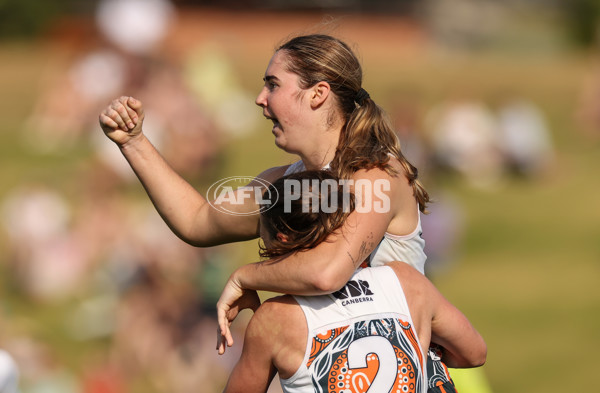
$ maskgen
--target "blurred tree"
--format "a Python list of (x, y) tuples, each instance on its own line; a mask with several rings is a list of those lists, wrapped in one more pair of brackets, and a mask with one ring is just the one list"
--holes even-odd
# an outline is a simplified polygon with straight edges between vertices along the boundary
[(600, 0), (562, 0), (562, 6), (566, 9), (565, 16), (567, 19), (567, 26), (570, 36), (576, 44), (588, 47), (593, 45), (599, 42), (600, 30)]
[(74, 12), (86, 12), (93, 9), (96, 0), (54, 0), (50, 1), (44, 0), (0, 0), (0, 39), (31, 38), (43, 33), (45, 28), (51, 24), (54, 19), (65, 13)]

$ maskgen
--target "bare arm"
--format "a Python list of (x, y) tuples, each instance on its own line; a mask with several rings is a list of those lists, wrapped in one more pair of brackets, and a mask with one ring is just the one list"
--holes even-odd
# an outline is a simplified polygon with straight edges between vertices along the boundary
[(233, 273), (232, 280), (239, 280), (240, 287), (264, 290), (282, 293), (304, 295), (317, 295), (334, 292), (343, 286), (366, 257), (372, 252), (383, 236), (388, 219), (382, 215), (377, 214), (369, 215), (353, 213), (347, 220), (342, 230), (329, 236), (326, 241), (311, 250), (291, 254), (282, 259), (270, 260), (249, 264), (241, 267)]
[(432, 341), (442, 346), (443, 355), (442, 360), (448, 367), (457, 368), (466, 368), (482, 366), (485, 363), (487, 354), (487, 347), (482, 337), (463, 314), (454, 306), (449, 302), (439, 293), (438, 302), (432, 322), (431, 328), (432, 334)]
[(486, 359), (487, 347), (482, 337), (463, 314), (445, 298), (425, 276), (406, 263), (400, 262), (392, 262), (387, 265), (394, 269), (403, 287), (414, 322), (419, 324), (418, 329), (422, 347), (426, 350), (430, 341), (443, 346), (443, 355), (442, 360), (448, 367), (459, 368), (477, 367), (483, 365)]
[[(302, 295), (316, 295), (333, 292), (341, 288), (348, 280), (356, 269), (374, 249), (380, 241), (397, 211), (398, 200), (393, 182), (405, 181), (405, 179), (391, 178), (379, 169), (370, 171), (358, 171), (356, 179), (372, 183), (381, 179), (388, 180), (392, 186), (390, 190), (383, 192), (391, 205), (380, 209), (378, 204), (386, 198), (372, 198), (368, 207), (358, 208), (348, 216), (342, 228), (313, 249), (288, 255), (283, 258), (250, 264), (238, 268), (230, 277), (217, 304), (219, 324), (222, 334), (219, 338), (217, 347), (220, 353), (225, 352), (225, 342), (229, 347), (234, 343), (227, 327), (231, 318), (236, 316), (229, 311), (232, 303), (241, 296), (243, 288)], [(410, 203), (409, 208), (414, 212), (416, 204), (409, 191)]]
[(443, 353), (442, 360), (447, 366), (455, 368), (464, 368), (482, 366), (485, 362), (487, 350), (486, 345), (482, 337), (463, 314), (443, 296), (431, 282), (423, 275), (407, 264), (399, 262), (389, 264), (395, 271), (405, 291), (413, 319), (417, 318), (422, 330), (419, 334), (421, 340), (430, 336), (430, 340), (420, 343), (426, 348), (430, 341), (443, 346)]
[(262, 393), (266, 392), (276, 372), (272, 359), (273, 357), (273, 344), (276, 339), (269, 334), (272, 330), (270, 313), (262, 306), (252, 318), (247, 328), (241, 357), (232, 372), (223, 393)]
[[(245, 203), (239, 204), (223, 203), (227, 210), (241, 214), (227, 214), (213, 208), (201, 194), (173, 170), (145, 136), (142, 130), (144, 113), (141, 101), (128, 97), (122, 97), (112, 102), (100, 115), (100, 124), (106, 135), (117, 144), (145, 189), (155, 207), (163, 219), (175, 234), (183, 240), (195, 246), (209, 246), (258, 237), (258, 215), (242, 214), (257, 210), (255, 198), (237, 198)], [(269, 178), (282, 176), (283, 172), (282, 168), (274, 168), (259, 175)], [(250, 186), (260, 186), (258, 182), (251, 182)]]
[[(376, 182), (385, 181), (390, 185), (385, 191), (368, 193), (359, 191), (363, 188), (353, 190), (358, 201), (363, 201), (363, 206), (358, 202), (355, 210), (347, 218), (341, 228), (313, 249), (292, 254), (280, 259), (265, 261), (244, 266), (237, 270), (233, 276), (239, 280), (240, 286), (244, 288), (266, 290), (289, 294), (308, 295), (317, 295), (334, 292), (344, 286), (356, 269), (370, 254), (380, 242), (398, 209), (397, 187), (393, 184), (405, 181), (405, 179), (391, 178), (383, 170), (376, 169), (368, 171), (359, 171), (353, 179), (358, 184), (359, 182), (368, 183), (370, 188)], [(415, 211), (415, 203), (411, 193), (410, 210)]]
[[(311, 250), (291, 254), (281, 259), (252, 263), (238, 268), (229, 278), (217, 304), (219, 331), (217, 346), (218, 354), (223, 354), (227, 346), (231, 347), (234, 343), (229, 326), (239, 310), (233, 307), (237, 300), (242, 297), (246, 289), (253, 289), (290, 294), (313, 295), (334, 292), (343, 286), (364, 259), (374, 248), (383, 235), (387, 221), (384, 217), (377, 214), (370, 216), (358, 213), (348, 217), (345, 226), (349, 227), (347, 234), (344, 232), (331, 235), (327, 240)], [(370, 228), (377, 226), (375, 220), (381, 229), (376, 232)]]

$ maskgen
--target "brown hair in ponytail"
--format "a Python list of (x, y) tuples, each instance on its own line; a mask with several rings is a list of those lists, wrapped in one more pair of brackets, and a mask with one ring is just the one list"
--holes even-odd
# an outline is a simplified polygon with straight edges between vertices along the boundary
[(277, 49), (287, 55), (287, 70), (299, 75), (301, 88), (308, 88), (321, 81), (328, 82), (337, 101), (338, 107), (344, 118), (345, 122), (331, 167), (332, 171), (342, 179), (349, 179), (357, 170), (379, 168), (392, 175), (398, 174), (389, 163), (390, 153), (400, 162), (418, 203), (421, 211), (425, 210), (430, 197), (418, 179), (418, 171), (402, 154), (398, 139), (386, 114), (368, 95), (362, 87), (362, 68), (357, 58), (348, 45), (336, 38), (326, 35), (315, 34), (292, 38)]

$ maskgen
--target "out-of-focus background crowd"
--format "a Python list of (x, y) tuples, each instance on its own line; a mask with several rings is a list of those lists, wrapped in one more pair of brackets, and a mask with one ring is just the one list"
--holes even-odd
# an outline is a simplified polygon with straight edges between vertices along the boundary
[(265, 168), (295, 160), (274, 147), (270, 127), (254, 104), (266, 66), (275, 46), (293, 35), (318, 32), (336, 35), (350, 44), (361, 58), (365, 74), (364, 87), (393, 120), (406, 155), (417, 167), (435, 202), (423, 220), (430, 278), (472, 321), (488, 342), (488, 361), (478, 379), (462, 391), (503, 393), (593, 390), (600, 340), (600, 219), (598, 170), (600, 166), (600, 1), (590, 0), (356, 0), (248, 1), (226, 0), (1, 0), (0, 15), (0, 392), (11, 392), (10, 370), (18, 367), (21, 393), (217, 392), (222, 389), (239, 352), (249, 311), (236, 320), (237, 343), (224, 357), (217, 356), (214, 306), (227, 277), (239, 265), (258, 260), (256, 241), (203, 249), (191, 247), (175, 237), (161, 220), (116, 147), (105, 138), (98, 125), (98, 114), (114, 98), (127, 94), (143, 100), (146, 110), (145, 132), (175, 169), (202, 192), (222, 177), (255, 175)]

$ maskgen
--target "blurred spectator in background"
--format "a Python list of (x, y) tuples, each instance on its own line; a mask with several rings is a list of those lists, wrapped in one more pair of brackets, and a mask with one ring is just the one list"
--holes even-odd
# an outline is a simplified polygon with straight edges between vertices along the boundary
[(118, 160), (111, 159), (104, 140), (87, 131), (97, 126), (97, 113), (111, 98), (125, 93), (137, 96), (144, 100), (147, 110), (151, 115), (147, 127), (155, 142), (176, 169), (184, 174), (197, 174), (200, 168), (209, 168), (218, 155), (221, 139), (212, 114), (205, 109), (193, 90), (194, 86), (183, 75), (182, 65), (162, 53), (162, 46), (174, 24), (176, 16), (175, 9), (169, 0), (102, 0), (98, 4), (95, 20), (99, 35), (99, 43), (79, 54), (62, 74), (55, 75), (55, 80), (48, 89), (43, 91), (26, 126), (27, 130), (23, 135), (32, 148), (40, 152), (55, 153), (76, 146), (90, 138), (100, 157), (126, 179), (132, 178), (131, 173), (120, 169), (121, 163), (115, 164)]
[[(68, 220), (69, 205), (57, 194), (46, 190), (30, 194), (18, 191), (12, 194), (5, 206), (5, 211), (10, 212), (5, 218), (6, 227), (12, 229), (11, 253), (19, 258), (11, 263), (28, 297), (55, 305), (78, 298), (64, 323), (73, 339), (83, 342), (100, 338), (108, 338), (112, 343), (113, 361), (124, 371), (125, 381), (134, 381), (139, 378), (151, 378), (157, 389), (178, 392), (192, 392), (211, 383), (218, 390), (233, 364), (229, 364), (235, 353), (214, 363), (213, 343), (216, 324), (214, 315), (204, 314), (203, 289), (197, 285), (203, 267), (202, 250), (187, 245), (174, 236), (153, 210), (133, 206), (125, 207), (122, 200), (105, 200), (99, 195), (89, 201), (89, 210), (84, 205), (76, 213), (81, 216)], [(76, 260), (68, 255), (79, 255), (82, 249), (95, 253)], [(66, 242), (56, 240), (63, 237), (70, 238), (76, 235), (78, 241)], [(115, 226), (128, 233), (126, 240), (119, 236)], [(122, 211), (130, 211), (129, 217), (121, 215)], [(55, 254), (53, 241), (59, 249)], [(53, 225), (45, 228), (44, 223)]]
[(434, 159), (439, 168), (454, 171), (462, 176), (472, 185), (479, 188), (493, 188), (498, 185), (503, 173), (503, 165), (501, 152), (498, 145), (499, 132), (495, 116), (483, 103), (478, 100), (469, 98), (453, 99), (432, 109), (426, 116), (428, 137)]
[[(215, 293), (214, 283), (225, 282), (229, 258), (221, 249), (203, 250), (189, 246), (177, 238), (147, 204), (127, 197), (121, 189), (135, 177), (125, 162), (110, 157), (116, 153), (111, 143), (97, 133), (97, 114), (110, 98), (125, 92), (144, 98), (148, 112), (147, 131), (176, 170), (189, 177), (197, 177), (211, 170), (221, 151), (223, 134), (236, 136), (241, 123), (247, 130), (260, 116), (251, 101), (246, 99), (228, 57), (219, 52), (190, 49), (183, 58), (171, 58), (164, 53), (162, 46), (175, 22), (175, 9), (169, 0), (103, 0), (98, 3), (95, 18), (98, 36), (86, 40), (83, 49), (75, 49), (66, 66), (54, 73), (51, 85), (41, 92), (22, 136), (33, 152), (56, 154), (91, 143), (94, 155), (73, 179), (77, 193), (70, 197), (58, 187), (41, 184), (22, 185), (8, 192), (1, 205), (3, 227), (8, 235), (9, 271), (15, 278), (17, 290), (28, 299), (52, 306), (70, 305), (62, 326), (71, 340), (87, 344), (104, 339), (111, 353), (86, 365), (81, 380), (65, 372), (47, 349), (31, 340), (18, 353), (30, 366), (23, 370), (28, 393), (49, 392), (121, 393), (145, 380), (155, 390), (182, 393), (219, 390), (235, 362), (236, 352), (215, 362), (213, 346), (216, 323), (213, 309), (221, 288)], [(244, 117), (231, 117), (230, 106), (242, 101), (250, 107), (252, 114)], [(203, 96), (222, 92), (221, 106), (215, 108), (205, 105)], [(205, 266), (209, 266), (213, 283), (202, 279)], [(202, 85), (205, 74), (213, 84)]]
[(168, 33), (175, 14), (175, 10), (170, 0), (101, 0), (97, 8), (96, 21), (102, 33), (114, 44), (125, 52), (142, 56), (152, 52)]
[(538, 178), (546, 173), (554, 161), (554, 153), (551, 138), (544, 115), (532, 101), (517, 97), (501, 100), (492, 111), (483, 101), (471, 99), (467, 100), (461, 99), (442, 104), (428, 113), (426, 119), (428, 142), (431, 147), (434, 162), (439, 169), (452, 171), (464, 178), (473, 186), (486, 189), (498, 187), (507, 174), (517, 174), (529, 179)]
[[(63, 325), (72, 340), (84, 343), (99, 339), (108, 340), (112, 355), (109, 360), (88, 371), (82, 382), (90, 392), (108, 384), (105, 380), (117, 368), (119, 372), (108, 388), (117, 390), (141, 380), (150, 380), (156, 390), (186, 393), (197, 391), (198, 386), (210, 386), (210, 391), (218, 390), (233, 366), (235, 350), (230, 356), (214, 361), (214, 333), (216, 322), (214, 314), (205, 311), (214, 308), (214, 298), (204, 299), (205, 292), (215, 288), (205, 288), (202, 280), (207, 251), (189, 246), (176, 237), (149, 205), (128, 200), (120, 191), (121, 181), (100, 161), (96, 161), (80, 173), (78, 200), (70, 201), (60, 192), (48, 186), (22, 186), (10, 192), (2, 204), (2, 224), (9, 236), (9, 272), (17, 281), (16, 287), (28, 298), (52, 306), (71, 304)], [(27, 391), (32, 392), (46, 384), (49, 391), (64, 393), (75, 392), (76, 377), (67, 375), (46, 349), (21, 351), (29, 365), (40, 364), (37, 368), (28, 367), (23, 371), (31, 385)], [(218, 248), (209, 251), (212, 259), (227, 259)], [(221, 272), (216, 271), (212, 275), (214, 280)], [(227, 262), (219, 267), (227, 270)], [(38, 347), (32, 342), (27, 348)]]
[(9, 193), (2, 204), (2, 221), (10, 240), (9, 259), (11, 271), (20, 288), (31, 297), (39, 301), (57, 300), (71, 293), (79, 284), (88, 262), (79, 243), (70, 231), (71, 207), (62, 195), (48, 187), (39, 185), (23, 186)]
[(511, 172), (530, 178), (535, 178), (545, 174), (553, 162), (554, 153), (550, 134), (543, 114), (533, 102), (522, 98), (513, 98), (505, 101), (497, 110), (500, 149), (506, 166)]
[(21, 391), (28, 393), (78, 393), (80, 388), (78, 379), (73, 371), (63, 364), (56, 352), (61, 350), (60, 349), (29, 336), (12, 336), (6, 343), (8, 348), (18, 364), (21, 377)]
[(136, 91), (146, 83), (155, 53), (168, 31), (174, 15), (174, 10), (169, 0), (103, 0), (98, 3), (96, 15), (96, 25), (101, 36), (100, 45), (80, 53), (63, 75), (57, 75), (51, 87), (42, 93), (28, 124), (30, 141), (34, 148), (44, 151), (57, 151), (76, 143), (89, 126), (94, 123), (97, 107), (116, 94), (131, 90)]

